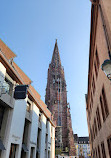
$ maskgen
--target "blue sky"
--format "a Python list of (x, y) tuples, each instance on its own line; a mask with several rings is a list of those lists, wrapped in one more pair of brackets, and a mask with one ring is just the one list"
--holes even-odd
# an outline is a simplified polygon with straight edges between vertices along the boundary
[(79, 136), (84, 136), (88, 135), (86, 116), (85, 94), (87, 91), (88, 65), (89, 48), (90, 30), (90, 21), (91, 5), (89, 0), (21, 0), (17, 1), (13, 0), (1, 0), (0, 19), (0, 37), (6, 44), (17, 56), (15, 59), (15, 61), (20, 67), (29, 77), (33, 82), (32, 84), (35, 88), (40, 94), (43, 101), (44, 101), (45, 91), (47, 80), (47, 72), (49, 64), (51, 60), (54, 46), (56, 37), (58, 40), (58, 45), (62, 64), (64, 68), (68, 94), (68, 101), (71, 107), (72, 125), (74, 133), (78, 133)]

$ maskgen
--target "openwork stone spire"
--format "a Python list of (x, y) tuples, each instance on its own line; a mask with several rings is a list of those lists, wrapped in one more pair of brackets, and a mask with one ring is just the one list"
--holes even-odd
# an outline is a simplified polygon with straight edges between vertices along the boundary
[(61, 154), (66, 154), (70, 156), (74, 156), (75, 154), (75, 150), (73, 134), (72, 127), (70, 112), (70, 110), (68, 106), (67, 99), (66, 80), (65, 82), (64, 70), (62, 67), (59, 52), (58, 45), (56, 40), (53, 53), (52, 59), (50, 64), (49, 65), (47, 82), (46, 91), (45, 102), (47, 105), (53, 116), (53, 120), (56, 125), (56, 135), (55, 133), (56, 140), (55, 144), (56, 146), (56, 151), (59, 150)]
[(61, 62), (59, 52), (57, 41), (57, 38), (55, 44), (55, 45), (52, 58), (51, 62), (51, 66), (52, 65), (57, 68), (59, 66), (61, 66)]

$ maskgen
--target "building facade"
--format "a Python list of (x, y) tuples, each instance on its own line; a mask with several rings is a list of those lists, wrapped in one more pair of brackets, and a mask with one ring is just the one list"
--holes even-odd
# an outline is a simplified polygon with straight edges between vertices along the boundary
[(47, 84), (46, 91), (45, 102), (48, 106), (49, 110), (52, 112), (53, 116), (53, 120), (56, 125), (56, 131), (55, 135), (56, 139), (56, 155), (61, 153), (59, 151), (61, 150), (61, 152), (63, 155), (67, 155), (74, 156), (75, 154), (74, 142), (73, 135), (71, 120), (70, 109), (70, 107), (67, 101), (67, 96), (66, 83), (64, 74), (64, 70), (61, 64), (61, 62), (58, 48), (57, 41), (58, 40), (56, 40), (52, 58), (51, 62), (49, 66), (48, 73)]
[(83, 156), (83, 158), (91, 158), (90, 147), (89, 141), (89, 137), (78, 137), (78, 135), (76, 134), (74, 134), (74, 141), (76, 149), (76, 157), (78, 158)]
[(88, 91), (86, 97), (86, 104), (87, 118), (89, 134), (91, 149), (91, 153), (92, 157), (97, 158), (111, 158), (111, 84), (110, 82), (104, 73), (101, 68), (102, 63), (103, 64), (104, 60), (109, 59), (111, 58), (111, 1), (109, 0), (90, 0), (92, 1), (91, 14), (91, 23), (90, 40), (89, 59), (89, 63), (88, 84)]
[(51, 118), (52, 118), (51, 113), (47, 108), (46, 104), (41, 100), (40, 96), (36, 90), (31, 86), (31, 81), (26, 75), (17, 65), (14, 61), (15, 54), (0, 40), (0, 158), (55, 158), (55, 126)]

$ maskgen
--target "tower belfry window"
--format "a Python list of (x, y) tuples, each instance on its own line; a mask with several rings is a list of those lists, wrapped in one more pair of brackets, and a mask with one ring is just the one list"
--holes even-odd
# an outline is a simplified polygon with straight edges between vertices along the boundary
[(57, 79), (60, 79), (60, 75), (57, 75)]
[(53, 77), (53, 84), (55, 84), (55, 79)]
[(57, 122), (59, 122), (58, 126), (61, 126), (61, 117), (59, 115), (59, 121)]

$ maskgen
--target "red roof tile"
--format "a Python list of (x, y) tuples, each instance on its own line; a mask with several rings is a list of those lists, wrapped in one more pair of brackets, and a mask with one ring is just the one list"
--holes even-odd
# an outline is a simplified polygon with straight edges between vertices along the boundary
[(25, 84), (31, 84), (31, 80), (30, 79), (19, 67), (15, 62), (13, 62), (13, 66), (21, 78)]
[(4, 54), (8, 60), (12, 58), (16, 57), (16, 56), (7, 46), (0, 38), (0, 48), (1, 50)]

